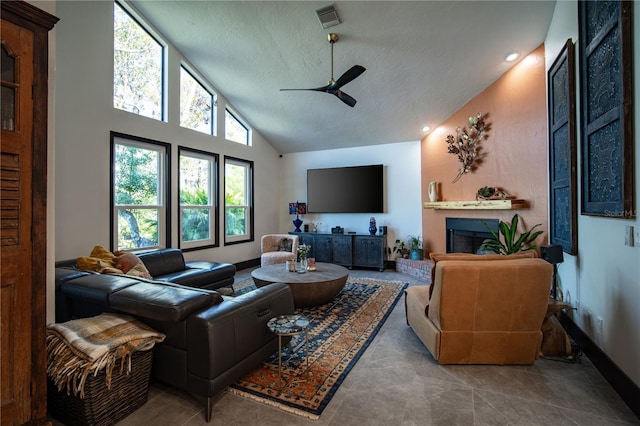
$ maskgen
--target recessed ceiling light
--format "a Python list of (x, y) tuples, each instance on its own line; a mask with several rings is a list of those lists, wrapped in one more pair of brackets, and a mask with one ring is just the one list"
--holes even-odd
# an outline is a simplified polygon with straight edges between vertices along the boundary
[(504, 59), (508, 62), (512, 62), (516, 60), (519, 56), (518, 52), (512, 51), (514, 52), (509, 52), (505, 55)]
[(422, 129), (423, 132), (428, 132), (430, 129), (430, 127), (428, 126), (424, 126)]

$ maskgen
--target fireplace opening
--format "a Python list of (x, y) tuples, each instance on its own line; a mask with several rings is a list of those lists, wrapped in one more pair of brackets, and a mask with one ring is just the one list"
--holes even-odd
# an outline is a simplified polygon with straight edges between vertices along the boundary
[(446, 218), (446, 247), (447, 253), (466, 253), (481, 254), (480, 247), (485, 239), (493, 237), (488, 229), (498, 233), (498, 229), (499, 219), (457, 218)]

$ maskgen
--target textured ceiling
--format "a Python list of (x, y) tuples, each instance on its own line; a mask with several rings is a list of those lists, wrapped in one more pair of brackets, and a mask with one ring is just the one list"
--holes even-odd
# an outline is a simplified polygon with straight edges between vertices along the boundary
[[(314, 10), (333, 4), (329, 1), (167, 1), (137, 0), (131, 2), (233, 106), (241, 115), (281, 153), (286, 153), (411, 141), (423, 138), (422, 126), (437, 126), (511, 67), (503, 59), (505, 52), (515, 50), (525, 55), (543, 43), (552, 17), (555, 1), (408, 1), (340, 1), (333, 3), (342, 23), (327, 29), (322, 28)], [(280, 88), (312, 88), (326, 85), (331, 75), (330, 46), (326, 37), (331, 31), (341, 37), (334, 47), (334, 75), (335, 79), (355, 64), (363, 65), (367, 71), (341, 89), (359, 102), (352, 109), (333, 95), (308, 91), (280, 92)]]

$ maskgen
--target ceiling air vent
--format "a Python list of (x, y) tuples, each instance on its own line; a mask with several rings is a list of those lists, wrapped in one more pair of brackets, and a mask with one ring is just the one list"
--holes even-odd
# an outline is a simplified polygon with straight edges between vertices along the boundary
[(340, 24), (340, 20), (334, 8), (334, 4), (326, 7), (316, 10), (316, 13), (322, 26), (324, 29)]

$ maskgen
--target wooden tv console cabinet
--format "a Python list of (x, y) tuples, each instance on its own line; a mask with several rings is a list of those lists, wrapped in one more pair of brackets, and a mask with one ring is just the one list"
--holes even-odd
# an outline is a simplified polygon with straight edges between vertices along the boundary
[(342, 234), (303, 232), (289, 232), (290, 235), (299, 235), (299, 244), (306, 244), (312, 246), (308, 256), (316, 259), (316, 262), (335, 263), (350, 268), (376, 268), (380, 271), (383, 271), (385, 267), (385, 254), (387, 250), (386, 235), (352, 234)]

